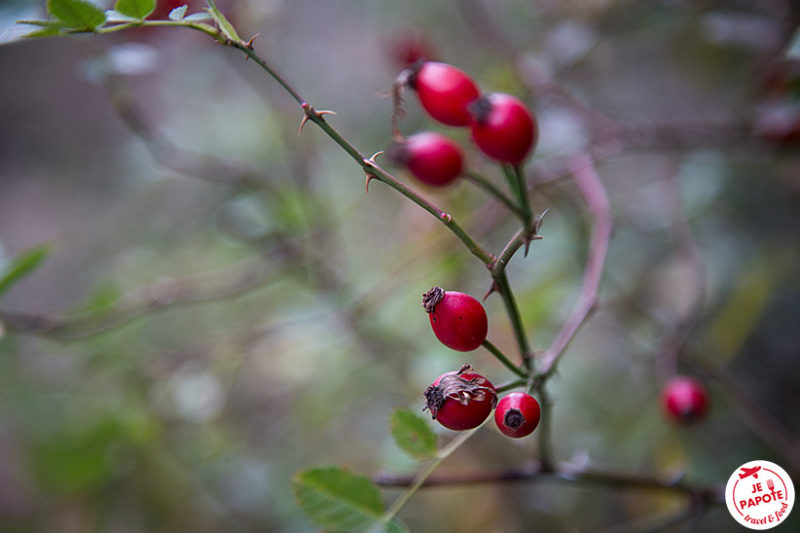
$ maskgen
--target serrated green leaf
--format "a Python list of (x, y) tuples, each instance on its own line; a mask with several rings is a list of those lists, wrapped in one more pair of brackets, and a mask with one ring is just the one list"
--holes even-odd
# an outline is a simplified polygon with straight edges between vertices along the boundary
[(91, 3), (84, 0), (47, 0), (47, 11), (54, 17), (62, 22), (68, 27), (78, 29), (92, 30), (103, 24), (106, 20), (106, 16), (103, 10)]
[(50, 247), (47, 245), (38, 245), (22, 252), (12, 259), (8, 265), (0, 271), (0, 296), (13, 285), (20, 280), (34, 271), (44, 260), (50, 254)]
[(396, 409), (392, 415), (391, 420), (391, 433), (397, 444), (402, 450), (411, 456), (418, 459), (427, 459), (435, 455), (437, 448), (437, 438), (424, 419), (407, 409)]
[(175, 21), (179, 21), (183, 19), (185, 15), (186, 11), (188, 7), (187, 5), (182, 5), (171, 10), (168, 15), (169, 19)]
[(334, 531), (364, 531), (375, 525), (385, 509), (377, 487), (365, 477), (357, 476), (339, 467), (328, 467), (311, 469), (299, 472), (294, 476), (292, 484), (295, 496), (301, 508), (313, 521), (322, 527)]
[(213, 0), (206, 0), (209, 6), (208, 11), (211, 15), (224, 35), (232, 41), (241, 42), (242, 40), (235, 30), (233, 26), (219, 10)]
[(156, 4), (155, 0), (117, 0), (114, 7), (115, 11), (127, 16), (140, 20), (146, 18), (154, 9)]

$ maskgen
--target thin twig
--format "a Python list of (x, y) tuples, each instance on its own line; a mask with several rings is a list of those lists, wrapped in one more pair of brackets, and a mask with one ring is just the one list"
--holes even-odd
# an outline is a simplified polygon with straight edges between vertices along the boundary
[(276, 279), (280, 274), (260, 256), (255, 259), (231, 267), (174, 278), (165, 278), (121, 296), (112, 308), (98, 313), (90, 311), (74, 315), (66, 314), (28, 313), (0, 311), (0, 321), (7, 329), (21, 333), (37, 335), (66, 341), (88, 338), (121, 326), (137, 318), (170, 308), (228, 299), (247, 293)]
[(549, 348), (542, 357), (541, 373), (544, 377), (551, 375), (564, 351), (588, 316), (596, 301), (600, 280), (603, 270), (612, 228), (612, 222), (607, 194), (590, 158), (586, 155), (578, 155), (571, 161), (575, 180), (593, 219), (588, 255), (579, 297), (562, 328)]

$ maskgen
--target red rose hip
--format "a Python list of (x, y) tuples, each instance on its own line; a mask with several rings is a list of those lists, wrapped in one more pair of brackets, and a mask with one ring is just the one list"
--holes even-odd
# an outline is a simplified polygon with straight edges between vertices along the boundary
[(425, 391), (426, 407), (431, 413), (433, 419), (449, 429), (460, 431), (475, 428), (482, 424), (488, 417), (495, 405), (497, 400), (495, 389), (489, 380), (483, 376), (474, 372), (470, 364), (465, 364), (456, 372), (448, 372), (437, 378)]
[(528, 394), (520, 392), (514, 392), (500, 399), (494, 416), (496, 424), (502, 433), (513, 438), (520, 438), (528, 435), (533, 432), (539, 423), (541, 415), (540, 405), (534, 397)]
[(440, 342), (452, 349), (465, 352), (473, 350), (479, 347), (487, 337), (488, 329), (488, 318), (482, 305), (470, 295), (454, 291), (445, 291), (438, 287), (434, 287), (423, 295), (423, 306), (429, 314), (429, 318), (434, 334)]
[(707, 412), (709, 404), (708, 396), (703, 386), (692, 378), (684, 376), (674, 376), (666, 385), (662, 391), (662, 405), (668, 417), (680, 424), (687, 425), (702, 420)]
[(522, 101), (511, 95), (500, 93), (495, 93), (482, 97), (469, 107), (474, 119), (471, 131), (473, 139), (481, 151), (487, 156), (497, 161), (516, 165), (521, 163), (529, 154), (538, 140), (538, 125), (534, 116)]
[(441, 123), (451, 126), (468, 126), (472, 120), (467, 107), (479, 98), (480, 92), (474, 81), (463, 71), (448, 64), (438, 62), (426, 61), (413, 68), (409, 84), (417, 93), (421, 105), (430, 116)]
[(434, 186), (445, 186), (451, 184), (461, 175), (463, 168), (463, 155), (459, 146), (453, 141), (444, 135), (433, 132), (420, 132), (394, 144), (388, 150), (388, 155), (396, 162), (406, 167), (413, 176), (423, 183)]

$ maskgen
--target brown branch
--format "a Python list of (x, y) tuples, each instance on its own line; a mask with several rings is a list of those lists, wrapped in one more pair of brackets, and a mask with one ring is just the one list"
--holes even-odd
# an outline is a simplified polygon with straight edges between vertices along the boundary
[[(422, 487), (438, 487), (491, 484), (500, 483), (547, 480), (641, 490), (653, 490), (686, 494), (700, 498), (708, 504), (724, 504), (724, 486), (697, 486), (685, 483), (682, 479), (668, 479), (614, 471), (576, 467), (570, 463), (560, 462), (552, 464), (549, 468), (544, 468), (540, 461), (528, 461), (516, 468), (501, 470), (482, 470), (473, 472), (442, 474), (429, 477)], [(395, 475), (382, 473), (373, 477), (373, 482), (382, 487), (404, 487), (413, 482), (415, 476)]]
[(579, 297), (562, 328), (547, 351), (541, 357), (540, 373), (544, 376), (552, 374), (562, 354), (588, 316), (596, 301), (600, 280), (603, 270), (612, 228), (612, 223), (608, 198), (604, 187), (595, 169), (592, 159), (584, 154), (573, 158), (571, 166), (576, 182), (593, 220), (588, 255)]

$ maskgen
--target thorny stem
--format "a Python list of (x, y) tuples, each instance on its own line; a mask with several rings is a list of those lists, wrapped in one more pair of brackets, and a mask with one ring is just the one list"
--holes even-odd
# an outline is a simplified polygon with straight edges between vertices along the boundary
[(323, 114), (318, 111), (304, 100), (296, 89), (273, 69), (246, 43), (229, 41), (225, 43), (244, 52), (286, 89), (303, 109), (308, 121), (313, 122), (359, 164), (367, 175), (367, 179), (376, 179), (391, 187), (415, 203), (434, 216), (454, 233), (464, 244), (471, 253), (487, 265), (493, 260), (492, 256), (473, 240), (471, 236), (448, 214), (433, 204), (376, 164), (373, 158), (368, 158), (357, 149), (337, 130), (325, 120)]
[(521, 370), (515, 365), (492, 343), (488, 339), (483, 341), (482, 345), (503, 364), (507, 368), (512, 372), (522, 378), (527, 378), (527, 374)]

